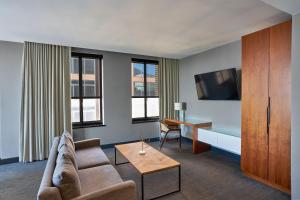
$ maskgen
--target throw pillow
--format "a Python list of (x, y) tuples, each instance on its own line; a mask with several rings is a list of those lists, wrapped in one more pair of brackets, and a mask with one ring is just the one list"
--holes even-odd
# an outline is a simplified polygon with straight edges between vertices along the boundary
[(57, 157), (56, 163), (60, 162), (62, 160), (67, 160), (71, 161), (77, 171), (78, 169), (78, 167), (76, 159), (76, 155), (74, 150), (72, 146), (68, 144), (64, 144), (59, 150)]
[(75, 146), (74, 141), (72, 136), (68, 131), (64, 131), (63, 135), (69, 139), (72, 144), (72, 145), (75, 150)]
[(62, 198), (62, 199), (67, 200), (71, 199), (80, 195), (81, 193), (81, 187), (79, 177), (75, 168), (72, 162), (68, 159), (61, 159), (57, 162), (52, 179), (53, 185), (59, 188)]

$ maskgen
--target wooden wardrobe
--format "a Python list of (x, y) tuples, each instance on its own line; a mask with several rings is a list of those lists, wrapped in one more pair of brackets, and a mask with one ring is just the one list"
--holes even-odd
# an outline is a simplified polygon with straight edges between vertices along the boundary
[(242, 139), (241, 168), (245, 175), (288, 193), (290, 193), (291, 187), (291, 71), (290, 67), (291, 63), (291, 38), (292, 22), (288, 21), (242, 37)]

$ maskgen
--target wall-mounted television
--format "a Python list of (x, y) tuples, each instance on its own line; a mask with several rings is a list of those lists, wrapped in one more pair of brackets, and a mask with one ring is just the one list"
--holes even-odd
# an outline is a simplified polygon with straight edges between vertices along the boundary
[(223, 70), (200, 74), (194, 75), (195, 79), (196, 87), (198, 98), (200, 100), (240, 100), (241, 98), (241, 70), (237, 70), (236, 68), (230, 68), (232, 69), (227, 69)]

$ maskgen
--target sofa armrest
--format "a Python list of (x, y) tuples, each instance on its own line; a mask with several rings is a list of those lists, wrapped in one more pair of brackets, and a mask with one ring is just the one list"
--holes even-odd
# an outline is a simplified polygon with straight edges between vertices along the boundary
[(125, 200), (123, 199), (130, 200), (136, 200), (137, 198), (136, 185), (133, 181), (129, 180), (131, 181), (126, 181), (97, 191), (93, 192), (74, 198), (73, 200)]
[(93, 147), (97, 146), (100, 147), (100, 139), (98, 138), (94, 138), (92, 139), (88, 139), (75, 142), (74, 141), (75, 146), (75, 150), (80, 149), (86, 148)]

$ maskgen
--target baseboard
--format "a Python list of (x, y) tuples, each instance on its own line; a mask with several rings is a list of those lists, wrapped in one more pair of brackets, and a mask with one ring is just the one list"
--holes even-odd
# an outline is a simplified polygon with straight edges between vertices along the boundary
[[(11, 157), (13, 158), (0, 159), (0, 165), (2, 165), (14, 163), (18, 163), (19, 161), (19, 157)], [(103, 149), (112, 148), (116, 145), (119, 144), (123, 144), (133, 142), (137, 142), (141, 140), (135, 140), (133, 141), (128, 141), (124, 142), (116, 143), (101, 145), (102, 150)], [(146, 142), (154, 142), (159, 141), (159, 138), (157, 137), (155, 138), (153, 138), (145, 139)]]
[(193, 140), (189, 138), (185, 137), (182, 136), (182, 141), (185, 142), (192, 144), (193, 142)]
[[(131, 140), (133, 141), (128, 141), (124, 142), (114, 143), (101, 145), (102, 150), (103, 149), (112, 148), (116, 145), (130, 143), (134, 142), (138, 142), (141, 140)], [(159, 137), (154, 137), (156, 138), (151, 138), (145, 139), (145, 142), (155, 142), (159, 141)]]
[(240, 162), (241, 156), (237, 154), (235, 154), (225, 150), (212, 146), (211, 149), (213, 151), (217, 153), (221, 154), (234, 160), (238, 162)]
[(19, 157), (11, 157), (13, 158), (1, 159), (0, 160), (0, 165), (8, 164), (15, 163), (19, 162)]
[[(215, 147), (212, 147), (212, 151), (219, 153), (226, 156), (230, 157), (235, 160), (240, 161), (240, 156)], [(19, 162), (19, 157), (11, 157), (13, 158), (1, 159), (0, 160), (0, 165), (15, 163)], [(101, 145), (102, 150), (103, 149), (112, 148), (116, 145), (120, 144), (124, 144), (133, 142), (137, 142), (141, 140), (131, 140), (133, 141), (128, 141), (124, 142), (114, 143)], [(159, 141), (159, 137), (154, 137), (156, 138), (150, 138), (144, 140), (147, 142), (155, 142)], [(192, 139), (186, 137), (182, 137), (182, 141), (188, 143), (192, 144)]]

